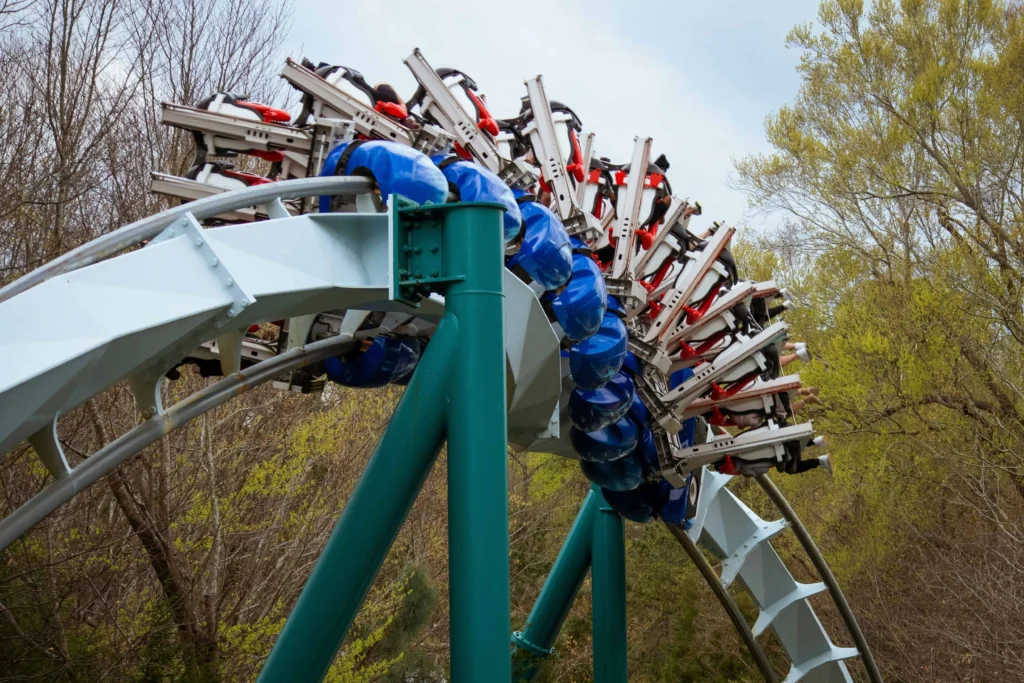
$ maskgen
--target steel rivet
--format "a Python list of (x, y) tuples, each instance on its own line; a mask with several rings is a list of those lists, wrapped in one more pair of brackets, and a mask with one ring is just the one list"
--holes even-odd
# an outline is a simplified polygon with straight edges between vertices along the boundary
[(234, 283), (232, 278), (228, 278), (225, 282), (226, 286), (232, 286)]
[(203, 241), (200, 237), (196, 237), (194, 241), (195, 246), (200, 247), (198, 246), (202, 246), (203, 242)]

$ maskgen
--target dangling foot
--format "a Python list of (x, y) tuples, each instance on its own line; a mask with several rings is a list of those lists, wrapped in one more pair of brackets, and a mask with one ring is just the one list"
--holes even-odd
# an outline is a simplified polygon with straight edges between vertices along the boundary
[(799, 393), (804, 396), (819, 396), (819, 388), (815, 386), (811, 386), (809, 387), (802, 387), (799, 389)]
[(834, 473), (832, 459), (830, 454), (826, 454), (818, 457), (819, 467), (825, 470), (830, 476), (834, 476)]
[(798, 343), (796, 351), (796, 355), (798, 359), (805, 363), (809, 363), (813, 357), (808, 350), (805, 345), (801, 347)]

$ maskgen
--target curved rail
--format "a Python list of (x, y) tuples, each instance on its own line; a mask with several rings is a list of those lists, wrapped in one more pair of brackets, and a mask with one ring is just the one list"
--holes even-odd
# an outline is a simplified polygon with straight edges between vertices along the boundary
[(374, 183), (369, 179), (360, 177), (334, 176), (301, 179), (262, 184), (228, 192), (182, 204), (113, 231), (66, 253), (0, 289), (0, 303), (51, 278), (87, 266), (154, 237), (186, 214), (191, 214), (198, 220), (214, 217), (225, 212), (282, 199), (290, 199), (318, 195), (353, 195), (370, 192)]
[(814, 565), (819, 575), (825, 584), (843, 620), (859, 651), (870, 680), (874, 683), (882, 683), (881, 676), (865, 637), (849, 605), (830, 568), (805, 527), (789, 503), (771, 479), (765, 473), (754, 477), (789, 524)]
[(755, 664), (767, 683), (777, 683), (778, 678), (767, 657), (739, 609), (735, 601), (722, 584), (704, 555), (685, 531), (680, 527), (666, 522), (665, 525), (682, 547), (703, 577), (723, 607), (754, 660)]
[(135, 454), (204, 413), (257, 386), (298, 368), (354, 349), (358, 343), (350, 337), (334, 337), (294, 349), (233, 374), (199, 391), (144, 422), (100, 449), (0, 521), (0, 550), (2, 550), (64, 503)]

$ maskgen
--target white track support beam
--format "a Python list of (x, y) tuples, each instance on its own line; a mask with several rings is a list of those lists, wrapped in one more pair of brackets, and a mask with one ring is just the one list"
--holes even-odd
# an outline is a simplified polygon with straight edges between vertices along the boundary
[(784, 521), (769, 522), (759, 517), (725, 486), (732, 477), (705, 469), (700, 476), (701, 486), (697, 510), (688, 535), (723, 563), (722, 583), (727, 585), (737, 578), (761, 610), (753, 629), (754, 635), (762, 635), (769, 627), (774, 631), (792, 663), (786, 683), (853, 683), (843, 660), (859, 655), (857, 648), (842, 648), (833, 644), (807, 599), (825, 589), (823, 584), (803, 584), (796, 581), (770, 543), (770, 539), (789, 525)]
[[(0, 341), (0, 355), (13, 361), (0, 365), (0, 453), (44, 427), (61, 414), (118, 381), (143, 373), (153, 381), (199, 343), (221, 336), (226, 329), (243, 329), (251, 324), (309, 313), (357, 307), (375, 310), (405, 309), (388, 299), (388, 215), (330, 214), (300, 216), (200, 231), (200, 245), (185, 221), (145, 248), (52, 278), (0, 304), (0, 317), (7, 332)], [(441, 306), (429, 300), (418, 313), (434, 313), (440, 313)], [(46, 322), (55, 319), (63, 321), (57, 329)]]

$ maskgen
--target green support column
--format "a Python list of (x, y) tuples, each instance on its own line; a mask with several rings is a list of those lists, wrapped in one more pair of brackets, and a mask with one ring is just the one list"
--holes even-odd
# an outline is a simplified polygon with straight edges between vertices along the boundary
[(447, 313), (431, 340), (386, 430), (271, 652), (258, 680), (267, 683), (321, 682), (334, 659), (382, 563), (436, 459), (445, 436), (446, 397), (456, 362), (458, 323)]
[(513, 633), (513, 642), (516, 647), (513, 656), (513, 680), (522, 683), (534, 680), (544, 657), (551, 654), (554, 643), (590, 568), (595, 519), (599, 506), (604, 503), (600, 496), (592, 491), (587, 495), (538, 597), (523, 631)]
[(594, 683), (627, 683), (626, 584), (624, 524), (623, 519), (604, 499), (596, 488), (591, 493), (601, 499), (594, 526), (592, 562), (592, 606)]
[(450, 381), (448, 425), (448, 493), (451, 678), (454, 683), (509, 683), (511, 679), (509, 642), (510, 626), (510, 584), (507, 482), (507, 439), (505, 377), (502, 210), (497, 204), (448, 206), (443, 239), (444, 272), (465, 276), (446, 287), (446, 310), (459, 321), (459, 346)]

